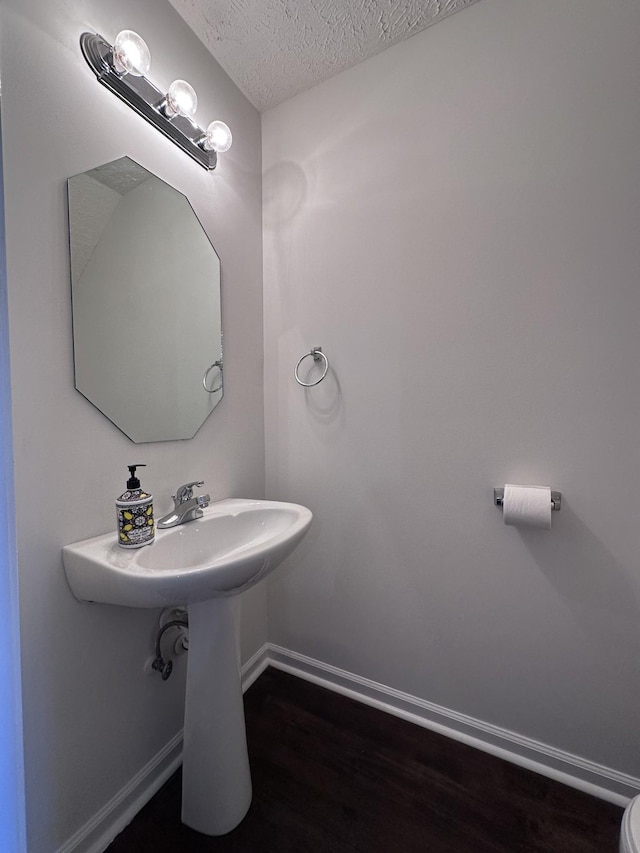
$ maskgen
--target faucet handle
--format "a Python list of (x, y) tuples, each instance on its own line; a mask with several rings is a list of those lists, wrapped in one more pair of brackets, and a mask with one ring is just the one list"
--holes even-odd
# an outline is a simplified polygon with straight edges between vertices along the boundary
[(193, 496), (193, 487), (200, 487), (204, 485), (204, 481), (198, 480), (182, 485), (176, 490), (176, 494), (172, 496), (177, 505), (190, 500)]

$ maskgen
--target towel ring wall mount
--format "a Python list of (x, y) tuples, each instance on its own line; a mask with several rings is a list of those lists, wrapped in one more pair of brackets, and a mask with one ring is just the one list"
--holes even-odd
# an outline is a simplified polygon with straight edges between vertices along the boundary
[[(321, 347), (315, 347), (301, 357), (297, 363), (294, 372), (295, 379), (302, 387), (312, 387), (319, 384), (326, 376), (329, 368), (329, 363), (327, 357), (323, 352)], [(299, 375), (299, 368), (304, 359), (309, 357), (312, 357), (315, 363), (323, 361), (324, 363), (323, 371), (320, 377), (316, 380), (312, 382), (306, 382), (301, 379)]]
[[(212, 393), (222, 390), (223, 378), (223, 362), (221, 358), (209, 366), (205, 371), (202, 382), (205, 392)], [(209, 374), (216, 367), (220, 373), (220, 384), (216, 387), (210, 387), (207, 385), (207, 381)]]

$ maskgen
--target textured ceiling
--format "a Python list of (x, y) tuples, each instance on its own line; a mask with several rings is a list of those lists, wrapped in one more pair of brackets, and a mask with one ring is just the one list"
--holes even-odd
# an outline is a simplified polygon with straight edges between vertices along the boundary
[(252, 103), (262, 112), (441, 20), (451, 14), (472, 4), (478, 0), (170, 0), (170, 2)]

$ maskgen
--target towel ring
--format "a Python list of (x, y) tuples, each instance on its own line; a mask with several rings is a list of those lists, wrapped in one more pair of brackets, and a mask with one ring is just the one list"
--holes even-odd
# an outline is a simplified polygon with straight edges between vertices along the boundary
[[(222, 359), (216, 361), (207, 368), (205, 372), (202, 380), (205, 391), (209, 393), (214, 393), (218, 391), (222, 390), (223, 370), (223, 363)], [(219, 386), (212, 388), (208, 387), (207, 383), (208, 375), (214, 368), (218, 368), (220, 372), (220, 382)]]
[[(329, 363), (327, 357), (322, 351), (322, 347), (316, 347), (302, 356), (297, 363), (294, 372), (295, 379), (302, 387), (312, 387), (320, 383), (326, 377), (329, 367)], [(316, 363), (324, 359), (324, 368), (321, 376), (316, 381), (310, 382), (305, 382), (300, 379), (298, 371), (301, 364), (304, 359), (311, 356)]]

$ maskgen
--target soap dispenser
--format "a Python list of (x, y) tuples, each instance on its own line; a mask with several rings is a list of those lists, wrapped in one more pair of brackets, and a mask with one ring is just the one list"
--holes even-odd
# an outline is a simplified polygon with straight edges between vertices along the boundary
[(135, 476), (136, 468), (146, 466), (142, 464), (128, 466), (131, 475), (127, 481), (127, 489), (116, 501), (116, 508), (118, 539), (118, 544), (124, 548), (138, 548), (153, 542), (155, 534), (152, 496), (142, 490), (140, 480)]

